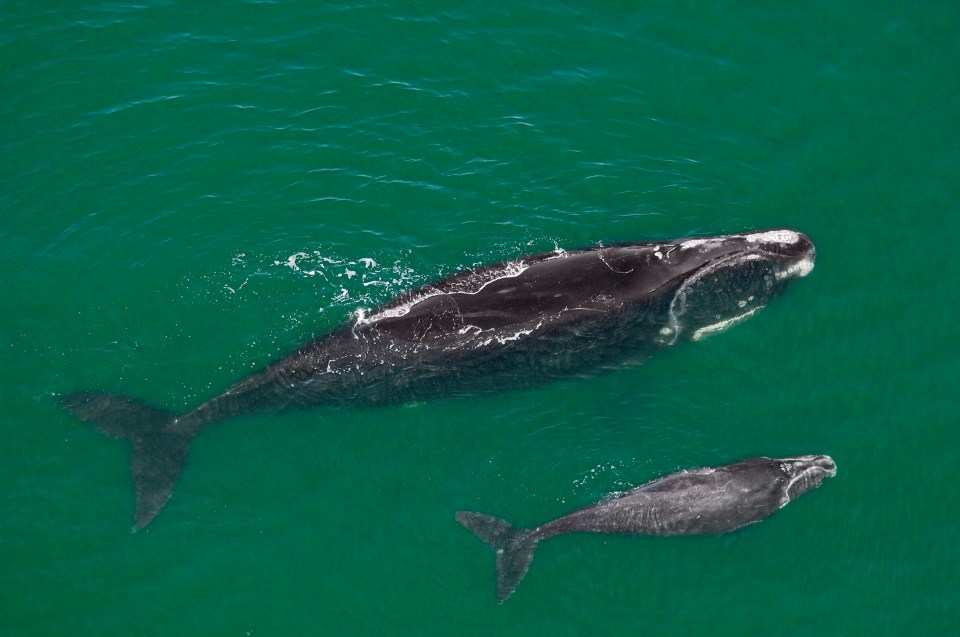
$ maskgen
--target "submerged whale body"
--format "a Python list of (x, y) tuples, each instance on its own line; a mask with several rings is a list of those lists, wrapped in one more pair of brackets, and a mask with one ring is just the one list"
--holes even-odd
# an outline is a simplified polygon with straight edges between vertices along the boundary
[(131, 440), (136, 500), (135, 527), (147, 525), (164, 505), (183, 466), (190, 440), (203, 426), (249, 412), (343, 404), (387, 404), (516, 388), (645, 357), (680, 340), (701, 338), (751, 316), (794, 279), (812, 270), (816, 250), (802, 233), (783, 229), (768, 231), (543, 253), (459, 273), (406, 293), (367, 314), (359, 313), (354, 319), (245, 378), (186, 414), (174, 414), (125, 396), (99, 391), (74, 393), (62, 398), (65, 408), (109, 435)]
[(829, 456), (807, 455), (798, 457), (778, 459), (760, 457), (714, 468), (703, 468), (677, 472), (618, 494), (532, 529), (520, 529), (492, 516), (463, 511), (456, 513), (456, 519), (492, 547), (496, 553), (497, 595), (501, 603), (508, 598), (526, 573), (538, 541), (558, 535), (581, 532), (663, 536), (717, 534), (728, 532), (758, 522), (836, 473), (836, 465)]

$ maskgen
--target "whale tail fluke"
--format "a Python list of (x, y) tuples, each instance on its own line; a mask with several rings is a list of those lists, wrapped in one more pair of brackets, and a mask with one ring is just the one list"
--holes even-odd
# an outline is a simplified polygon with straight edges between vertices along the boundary
[(514, 527), (507, 522), (494, 517), (473, 512), (461, 511), (456, 514), (456, 520), (493, 548), (496, 554), (497, 600), (502, 603), (511, 595), (528, 570), (538, 539), (528, 530)]
[(173, 486), (182, 469), (193, 432), (176, 431), (172, 426), (177, 418), (176, 414), (155, 408), (140, 400), (103, 392), (80, 392), (63, 397), (62, 405), (79, 419), (93, 425), (109, 436), (131, 440), (132, 445), (131, 464), (136, 496), (135, 530), (144, 527), (157, 515), (171, 495)]

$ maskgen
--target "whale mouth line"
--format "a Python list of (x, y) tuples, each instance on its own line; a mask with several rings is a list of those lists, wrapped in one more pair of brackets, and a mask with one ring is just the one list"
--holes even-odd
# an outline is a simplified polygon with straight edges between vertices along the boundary
[(698, 341), (726, 330), (745, 321), (761, 310), (765, 306), (757, 306), (747, 311), (742, 314), (721, 320), (716, 323), (699, 328), (692, 333), (691, 340)]
[(780, 460), (781, 468), (790, 478), (783, 490), (783, 495), (780, 507), (813, 488), (817, 487), (826, 478), (834, 477), (837, 472), (836, 464), (830, 456), (822, 455), (807, 455), (791, 458), (784, 458)]
[[(704, 278), (728, 265), (763, 259), (760, 254), (752, 250), (746, 250), (724, 256), (701, 267), (680, 285), (669, 305), (667, 325), (659, 332), (663, 337), (660, 342), (666, 345), (671, 345), (676, 341), (683, 329), (681, 318), (687, 311), (686, 303), (689, 290)], [(706, 337), (723, 331), (745, 320), (757, 312), (764, 305), (758, 305), (740, 314), (696, 329), (691, 336), (693, 341), (701, 340)]]

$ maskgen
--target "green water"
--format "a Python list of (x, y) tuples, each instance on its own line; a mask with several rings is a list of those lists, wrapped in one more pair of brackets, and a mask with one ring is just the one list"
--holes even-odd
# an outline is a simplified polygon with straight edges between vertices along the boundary
[[(957, 411), (960, 187), (960, 8), (955, 2), (661, 3), (527, 3), (110, 2), (3, 2), (0, 19), (0, 179), (3, 356), (0, 362), (0, 635), (806, 635), (948, 635), (956, 632), (960, 583)], [(147, 530), (132, 534), (133, 500), (127, 446), (70, 417), (55, 403), (55, 395), (92, 387), (124, 392), (176, 410), (188, 409), (298, 344), (401, 291), (462, 268), (553, 248), (774, 227), (789, 226), (809, 234), (819, 248), (816, 269), (753, 319), (705, 342), (682, 345), (641, 366), (521, 392), (384, 409), (331, 409), (244, 418), (201, 432), (170, 502)], [(543, 543), (514, 597), (496, 605), (492, 553), (452, 518), (466, 507), (532, 526), (675, 469), (802, 453), (828, 453), (838, 462), (838, 476), (760, 524), (722, 537), (672, 538), (565, 536)]]

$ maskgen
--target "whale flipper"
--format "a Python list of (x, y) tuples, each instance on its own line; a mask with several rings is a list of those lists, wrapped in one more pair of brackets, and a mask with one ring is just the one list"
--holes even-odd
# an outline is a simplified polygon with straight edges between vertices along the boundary
[(93, 425), (109, 436), (131, 440), (132, 446), (131, 469), (135, 485), (136, 500), (135, 529), (143, 528), (154, 518), (169, 498), (174, 484), (182, 469), (193, 432), (176, 431), (172, 426), (178, 417), (174, 413), (155, 408), (140, 400), (103, 392), (80, 392), (64, 397), (63, 406), (83, 421)]
[(538, 540), (529, 530), (516, 528), (505, 521), (494, 517), (473, 512), (461, 511), (456, 514), (456, 520), (493, 548), (496, 554), (497, 598), (500, 603), (504, 602), (512, 593), (529, 568)]

